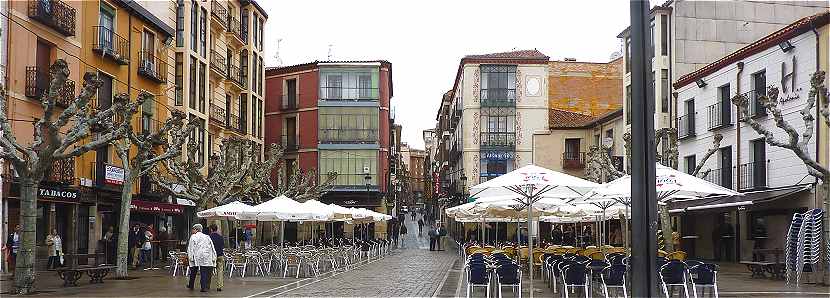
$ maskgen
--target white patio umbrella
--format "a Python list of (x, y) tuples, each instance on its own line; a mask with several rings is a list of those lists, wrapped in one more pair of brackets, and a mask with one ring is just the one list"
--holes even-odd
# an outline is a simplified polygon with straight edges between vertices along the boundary
[[(528, 242), (529, 254), (528, 252), (529, 263), (532, 264), (533, 249), (531, 221), (534, 203), (544, 197), (563, 199), (568, 198), (579, 198), (597, 186), (598, 184), (572, 176), (533, 165), (527, 165), (503, 175), (472, 187), (471, 192), (474, 197), (483, 197), (505, 195), (519, 195), (519, 201), (527, 206)], [(533, 296), (533, 272), (531, 269), (529, 282), (531, 297)]]
[[(737, 192), (712, 183), (708, 181), (662, 165), (656, 164), (656, 188), (658, 200), (665, 201), (677, 196), (694, 197), (704, 197), (712, 195), (725, 195), (730, 196), (743, 195)], [(612, 181), (601, 185), (586, 195), (585, 198), (610, 198), (615, 199), (631, 197), (631, 176), (627, 175)]]
[(281, 234), (280, 241), (284, 244), (284, 235), (285, 221), (296, 221), (313, 220), (315, 217), (315, 213), (305, 207), (300, 203), (283, 195), (257, 205), (246, 211), (237, 214), (235, 218), (242, 220), (275, 221), (282, 222)]
[[(230, 203), (212, 208), (198, 212), (197, 216), (201, 218), (208, 218), (215, 217), (229, 219), (236, 219), (236, 215), (242, 212), (248, 211), (253, 207), (239, 201), (235, 201)], [(238, 232), (234, 228), (235, 232), (236, 240), (238, 241)], [(238, 242), (235, 244), (238, 246)]]

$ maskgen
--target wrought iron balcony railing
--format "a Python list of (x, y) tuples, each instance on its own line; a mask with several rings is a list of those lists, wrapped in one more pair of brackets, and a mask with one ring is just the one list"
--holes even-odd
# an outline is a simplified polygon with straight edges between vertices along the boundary
[(515, 147), (515, 132), (481, 132), (480, 136), (481, 138), (481, 147), (499, 147), (510, 148)]
[[(720, 168), (708, 170), (701, 171), (697, 176), (711, 183), (727, 188), (732, 189), (732, 170), (731, 166), (726, 168)], [(705, 174), (708, 172), (708, 175)]]
[(141, 51), (139, 54), (139, 60), (138, 73), (146, 77), (147, 78), (159, 83), (165, 83), (167, 80), (167, 64), (162, 57), (157, 57), (155, 54), (148, 51)]
[(227, 27), (228, 23), (228, 12), (225, 6), (221, 5), (217, 0), (211, 0), (211, 12), (213, 19), (219, 21), (217, 22), (226, 27)]
[(297, 103), (299, 96), (299, 94), (284, 94), (282, 97), (282, 108), (283, 110), (290, 109), (296, 109), (297, 107)]
[(744, 96), (749, 100), (749, 113), (751, 117), (763, 117), (768, 115), (767, 110), (760, 102), (760, 98), (766, 95), (766, 90), (753, 90), (745, 93), (744, 92)]
[(753, 189), (764, 188), (768, 186), (767, 181), (767, 166), (766, 162), (753, 162), (740, 165), (741, 181), (740, 190), (749, 190)]
[(240, 118), (238, 115), (230, 114), (228, 117), (228, 123), (226, 124), (228, 128), (229, 128), (236, 131), (240, 131), (241, 129), (241, 125)]
[(681, 116), (677, 118), (678, 132), (678, 138), (682, 139), (685, 138), (691, 137), (696, 135), (695, 126), (695, 116), (694, 112), (689, 113), (689, 114)]
[(73, 185), (76, 178), (75, 173), (75, 158), (67, 158), (54, 161), (46, 176), (45, 180), (49, 182), (60, 183), (64, 184)]
[(481, 105), (484, 106), (494, 107), (505, 106), (515, 106), (516, 94), (516, 89), (498, 88), (491, 88), (487, 89), (480, 89)]
[(229, 64), (228, 69), (227, 75), (228, 79), (239, 86), (240, 88), (244, 88), (244, 87), (240, 70), (238, 66), (233, 64)]
[(731, 113), (731, 103), (729, 100), (725, 100), (716, 103), (708, 107), (708, 128), (711, 130), (721, 128), (732, 124)]
[(28, 17), (38, 21), (54, 29), (65, 36), (75, 36), (76, 16), (76, 9), (60, 0), (29, 0), (28, 5)]
[[(45, 100), (47, 91), (51, 82), (51, 76), (48, 69), (43, 69), (35, 66), (26, 67), (25, 90), (25, 95), (28, 97), (40, 100)], [(55, 105), (61, 107), (66, 108), (74, 101), (75, 93), (75, 82), (71, 80), (67, 80), (64, 86), (59, 90), (59, 95), (56, 99)]]
[(585, 152), (569, 152), (567, 151), (563, 153), (562, 161), (562, 165), (563, 169), (583, 169), (585, 166)]
[(210, 61), (211, 69), (215, 71), (222, 76), (227, 76), (228, 67), (226, 57), (220, 53), (214, 50), (211, 50), (211, 59)]
[(367, 144), (373, 144), (378, 142), (378, 129), (358, 129), (336, 128), (319, 128), (319, 142), (325, 144), (342, 144), (346, 143)]
[(129, 41), (114, 32), (109, 28), (101, 26), (93, 26), (94, 41), (93, 42), (93, 51), (104, 56), (113, 59), (117, 64), (125, 65), (129, 63)]
[(215, 121), (216, 121), (221, 124), (225, 124), (227, 120), (227, 116), (225, 108), (222, 107), (215, 104), (211, 104), (210, 109), (210, 120)]
[(334, 101), (353, 100), (359, 101), (366, 100), (378, 100), (378, 88), (360, 88), (332, 87), (320, 87), (320, 100)]
[(228, 32), (235, 36), (241, 43), (244, 43), (244, 40), (241, 28), (241, 22), (237, 18), (233, 16), (229, 16), (228, 19)]

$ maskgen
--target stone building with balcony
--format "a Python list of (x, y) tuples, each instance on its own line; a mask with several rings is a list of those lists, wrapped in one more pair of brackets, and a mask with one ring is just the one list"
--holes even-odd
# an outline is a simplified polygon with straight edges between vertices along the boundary
[[(15, 119), (11, 124), (13, 133), (22, 144), (32, 143), (32, 121), (42, 116), (41, 100), (50, 83), (49, 68), (58, 58), (68, 62), (70, 72), (69, 79), (60, 92), (56, 105), (60, 111), (73, 102), (81, 87), (83, 74), (88, 71), (96, 72), (103, 84), (89, 105), (103, 110), (110, 106), (115, 95), (126, 92), (134, 100), (141, 90), (155, 94), (155, 100), (145, 103), (132, 121), (134, 129), (147, 131), (156, 129), (168, 116), (168, 73), (172, 52), (164, 43), (175, 35), (172, 25), (136, 2), (116, 0), (98, 1), (11, 1), (2, 7), (4, 15), (8, 16), (8, 29), (3, 32), (3, 44), (8, 63), (6, 70), (10, 80), (3, 82), (8, 88), (8, 118)], [(109, 226), (116, 226), (118, 221), (123, 170), (119, 167), (121, 163), (110, 146), (74, 158), (56, 161), (49, 175), (40, 186), (38, 200), (36, 242), (39, 246), (38, 259), (45, 261), (45, 238), (51, 228), (55, 228), (64, 240), (64, 251), (73, 254), (93, 253), (100, 249), (98, 241)], [(19, 187), (13, 169), (5, 163), (2, 167), (3, 180), (2, 221), (3, 240), (19, 221)], [(148, 194), (146, 182), (135, 186), (136, 200), (144, 200)], [(83, 258), (75, 261), (83, 263)]]
[[(392, 82), (392, 65), (389, 61), (378, 60), (374, 61), (319, 61), (290, 66), (271, 68), (266, 69), (266, 89), (265, 122), (268, 129), (265, 133), (266, 143), (279, 143), (285, 148), (283, 172), (272, 175), (282, 183), (298, 171), (315, 170), (322, 179), (330, 172), (337, 172), (337, 177), (332, 190), (320, 199), (324, 202), (349, 207), (362, 207), (385, 213), (391, 211), (395, 188), (391, 184), (391, 162), (398, 159), (396, 144), (399, 139), (399, 130), (393, 127), (390, 103), (393, 95)], [(336, 235), (352, 235), (351, 226), (336, 222), (333, 227)], [(289, 241), (304, 231), (297, 231), (297, 225), (289, 223), (286, 227), (286, 240)], [(372, 224), (369, 233), (378, 237), (385, 237), (385, 225), (381, 223), (376, 229)]]
[[(811, 208), (823, 208), (822, 199), (813, 191), (816, 182), (802, 161), (791, 150), (769, 145), (764, 136), (752, 129), (730, 99), (737, 94), (745, 95), (749, 100), (749, 116), (771, 132), (776, 139), (787, 142), (789, 137), (782, 129), (778, 128), (773, 117), (759, 102), (759, 98), (766, 95), (769, 87), (778, 88), (778, 106), (784, 119), (800, 134), (807, 129), (801, 113), (807, 104), (811, 75), (818, 70), (828, 71), (828, 41), (830, 13), (825, 12), (800, 19), (678, 79), (674, 86), (678, 93), (679, 165), (681, 170), (692, 173), (711, 146), (714, 134), (721, 134), (723, 138), (718, 149), (705, 163), (700, 177), (718, 185), (744, 193), (741, 197), (680, 201), (671, 204), (672, 213), (680, 219), (679, 232), (690, 240), (682, 242), (683, 250), (692, 253), (699, 252), (698, 258), (713, 258), (712, 230), (725, 221), (734, 225), (735, 233), (731, 247), (726, 253), (730, 260), (737, 261), (758, 259), (753, 249), (784, 249), (786, 231), (793, 214)], [(809, 110), (814, 116), (814, 134), (806, 144), (808, 155), (826, 167), (828, 163), (828, 127), (818, 114), (817, 106)]]

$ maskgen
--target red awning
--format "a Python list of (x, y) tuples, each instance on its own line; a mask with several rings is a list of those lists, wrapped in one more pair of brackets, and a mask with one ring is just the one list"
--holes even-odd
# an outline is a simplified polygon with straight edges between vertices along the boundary
[(133, 211), (151, 213), (178, 214), (183, 213), (185, 206), (174, 204), (154, 202), (136, 200), (132, 200), (130, 208)]

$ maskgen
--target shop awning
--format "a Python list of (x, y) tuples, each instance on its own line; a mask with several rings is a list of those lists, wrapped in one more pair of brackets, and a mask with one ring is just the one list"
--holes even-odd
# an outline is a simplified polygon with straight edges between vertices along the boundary
[(803, 192), (810, 191), (811, 185), (795, 185), (793, 186), (763, 190), (744, 192), (742, 196), (717, 196), (701, 198), (695, 198), (676, 200), (670, 203), (670, 213), (677, 213), (691, 211), (754, 205), (768, 202), (797, 195)]
[(136, 200), (132, 200), (130, 208), (132, 211), (150, 213), (175, 214), (179, 214), (183, 213), (185, 205), (184, 207), (183, 205), (164, 203)]

